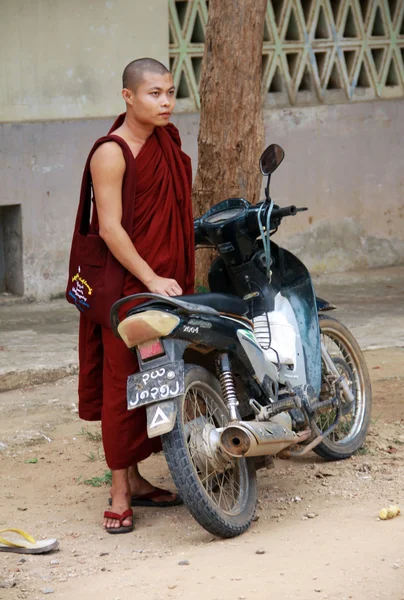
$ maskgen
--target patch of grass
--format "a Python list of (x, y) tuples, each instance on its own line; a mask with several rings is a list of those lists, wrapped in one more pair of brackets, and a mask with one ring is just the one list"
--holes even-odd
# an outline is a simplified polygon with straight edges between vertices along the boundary
[(103, 458), (100, 452), (100, 449), (97, 449), (97, 453), (91, 452), (85, 455), (90, 462), (94, 462), (102, 459)]
[(25, 460), (25, 464), (34, 464), (38, 463), (38, 458), (32, 458)]
[(358, 449), (354, 454), (357, 455), (365, 455), (370, 453), (370, 448), (365, 445), (364, 445)]
[(195, 292), (198, 293), (208, 293), (209, 291), (209, 290), (206, 286), (199, 284), (198, 283), (195, 287)]
[(82, 427), (81, 431), (77, 434), (82, 436), (91, 441), (97, 442), (101, 442), (102, 440), (102, 435), (99, 431), (94, 433), (90, 431), (86, 428)]
[(112, 476), (111, 471), (105, 471), (103, 475), (101, 476), (95, 476), (89, 479), (83, 480), (81, 475), (77, 480), (77, 483), (83, 483), (87, 485), (89, 485), (93, 487), (100, 487), (104, 485), (109, 485), (109, 487), (112, 483)]
[(371, 419), (371, 423), (372, 425), (376, 425), (378, 421), (382, 415), (382, 411), (375, 419)]

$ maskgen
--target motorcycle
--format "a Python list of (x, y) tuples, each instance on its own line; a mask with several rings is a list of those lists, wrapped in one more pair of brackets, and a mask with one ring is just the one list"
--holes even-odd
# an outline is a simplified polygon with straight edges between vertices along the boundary
[[(114, 331), (137, 356), (140, 371), (127, 378), (127, 401), (129, 410), (146, 406), (148, 437), (161, 436), (163, 450), (174, 482), (185, 504), (198, 523), (212, 534), (224, 538), (234, 537), (247, 530), (255, 516), (257, 500), (256, 469), (271, 463), (273, 456), (283, 451), (293, 456), (302, 456), (312, 450), (326, 460), (347, 459), (363, 445), (370, 422), (371, 408), (371, 385), (364, 357), (355, 338), (343, 324), (324, 313), (337, 308), (324, 300), (316, 297), (308, 270), (296, 256), (275, 244), (271, 238), (284, 218), (296, 215), (307, 208), (278, 207), (269, 195), (271, 175), (285, 158), (281, 146), (272, 143), (260, 157), (260, 170), (267, 179), (264, 201), (254, 205), (242, 198), (230, 198), (219, 203), (194, 222), (196, 247), (208, 246), (216, 249), (218, 256), (213, 260), (208, 277), (210, 292), (178, 297), (166, 297), (151, 293), (138, 294), (122, 298), (111, 308), (111, 322)], [(123, 304), (135, 300), (144, 302), (131, 309), (120, 319)]]

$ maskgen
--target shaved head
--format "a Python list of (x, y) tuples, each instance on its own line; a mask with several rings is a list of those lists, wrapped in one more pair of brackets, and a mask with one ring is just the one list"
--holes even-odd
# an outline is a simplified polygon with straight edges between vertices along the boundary
[(148, 72), (160, 75), (165, 75), (170, 72), (163, 64), (156, 60), (151, 58), (143, 58), (132, 61), (125, 67), (122, 78), (123, 88), (136, 92), (137, 88), (142, 84), (145, 79), (145, 73)]

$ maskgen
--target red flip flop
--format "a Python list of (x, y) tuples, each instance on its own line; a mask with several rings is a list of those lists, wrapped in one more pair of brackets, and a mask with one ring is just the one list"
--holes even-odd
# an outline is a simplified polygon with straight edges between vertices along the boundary
[(159, 507), (161, 508), (177, 506), (183, 504), (183, 500), (177, 495), (176, 498), (171, 501), (158, 501), (153, 500), (157, 497), (162, 496), (173, 495), (170, 491), (159, 488), (157, 488), (153, 491), (139, 496), (132, 496), (131, 501), (131, 506), (144, 507)]
[[(130, 508), (121, 514), (120, 514), (109, 511), (104, 511), (104, 518), (118, 520), (120, 524), (120, 527), (105, 527), (106, 531), (111, 534), (119, 534), (128, 533), (134, 530), (133, 517), (133, 510)], [(132, 517), (132, 521), (131, 525), (125, 526), (122, 525), (123, 521), (128, 517)]]
[[(165, 495), (172, 495), (172, 492), (157, 487), (154, 491), (138, 496), (131, 496), (131, 506), (144, 507), (152, 507), (163, 508), (177, 506), (183, 504), (183, 501), (179, 495), (173, 500), (171, 501), (158, 502), (154, 500), (154, 498)], [(110, 497), (108, 501), (111, 506), (112, 500)]]

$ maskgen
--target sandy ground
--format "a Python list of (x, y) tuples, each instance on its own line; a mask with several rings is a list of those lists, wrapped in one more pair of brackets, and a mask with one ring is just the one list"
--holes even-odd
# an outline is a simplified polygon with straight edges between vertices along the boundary
[[(9, 600), (24, 599), (36, 600), (48, 595), (61, 600), (130, 600), (203, 599), (212, 600), (312, 600), (377, 600), (404, 600), (404, 515), (387, 522), (378, 520), (379, 509), (394, 502), (404, 507), (404, 414), (402, 396), (404, 380), (404, 348), (368, 350), (365, 354), (372, 378), (374, 399), (372, 425), (365, 447), (350, 460), (328, 464), (314, 454), (299, 460), (275, 460), (276, 469), (259, 471), (259, 517), (246, 534), (230, 541), (214, 539), (192, 519), (185, 507), (136, 510), (136, 530), (129, 535), (113, 536), (104, 533), (101, 524), (102, 511), (107, 508), (108, 486), (95, 487), (85, 482), (106, 474), (98, 425), (79, 421), (76, 406), (76, 379), (68, 377), (52, 384), (0, 393), (0, 458), (1, 462), (0, 527), (19, 527), (39, 538), (57, 537), (61, 549), (46, 555), (35, 556), (0, 553), (0, 598)], [(159, 485), (173, 487), (163, 455), (158, 455), (144, 462), (142, 473)]]

